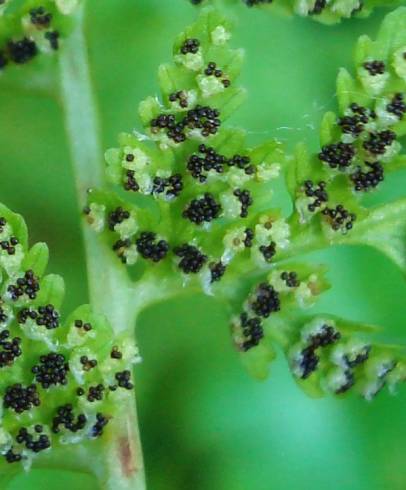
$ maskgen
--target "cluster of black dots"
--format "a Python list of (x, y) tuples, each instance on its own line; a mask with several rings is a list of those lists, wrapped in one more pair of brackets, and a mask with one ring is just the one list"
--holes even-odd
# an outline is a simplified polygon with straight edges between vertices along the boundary
[(15, 246), (16, 247), (19, 243), (19, 240), (14, 236), (13, 236), (8, 239), (10, 240), (4, 240), (0, 242), (0, 247), (3, 251), (7, 252), (8, 255), (14, 255), (16, 250)]
[(108, 423), (110, 419), (101, 413), (97, 413), (96, 416), (96, 423), (92, 426), (90, 434), (93, 438), (100, 437), (103, 433), (104, 429)]
[(186, 93), (183, 91), (178, 91), (171, 93), (168, 98), (170, 99), (168, 100), (173, 103), (178, 102), (179, 106), (182, 108), (187, 108), (188, 106), (188, 99)]
[(59, 325), (59, 320), (60, 316), (58, 312), (52, 304), (49, 304), (45, 306), (40, 306), (37, 310), (26, 308), (21, 309), (18, 314), (18, 322), (21, 324), (25, 324), (28, 319), (34, 320), (37, 325), (41, 326), (45, 326), (48, 330), (57, 328)]
[(88, 356), (83, 355), (83, 356), (80, 357), (80, 362), (84, 371), (89, 371), (95, 368), (97, 365), (98, 364), (96, 359), (89, 359)]
[[(38, 47), (34, 40), (33, 40), (28, 37), (24, 37), (18, 40), (9, 40), (1, 50), (0, 48), (0, 70), (6, 66), (10, 62), (18, 64), (24, 64), (32, 60), (38, 53)], [(54, 30), (49, 30), (52, 20), (52, 14), (46, 11), (44, 7), (39, 7), (31, 10), (29, 14), (31, 24), (39, 30), (47, 30), (44, 34), (44, 38), (47, 39), (52, 49), (57, 50), (59, 47), (59, 32)]]
[(168, 242), (162, 239), (158, 240), (155, 232), (146, 231), (142, 232), (136, 240), (136, 244), (137, 250), (144, 259), (148, 259), (154, 262), (159, 262), (165, 258), (170, 248)]
[(121, 360), (123, 356), (122, 352), (121, 352), (117, 346), (113, 346), (113, 347), (110, 354), (111, 358), (117, 360)]
[(4, 229), (7, 224), (7, 220), (4, 217), (0, 217), (0, 233), (3, 233)]
[(108, 226), (111, 231), (114, 231), (115, 226), (130, 218), (130, 212), (126, 210), (119, 206), (109, 214), (108, 221)]
[(17, 279), (16, 283), (8, 286), (7, 290), (12, 300), (15, 301), (25, 295), (31, 300), (35, 299), (40, 288), (40, 285), (38, 279), (32, 270), (27, 270), (23, 277)]
[(301, 371), (301, 378), (306, 379), (317, 369), (320, 359), (319, 355), (317, 353), (317, 349), (329, 346), (337, 342), (341, 338), (341, 334), (329, 325), (323, 325), (320, 331), (316, 334), (309, 336), (307, 344), (301, 352), (300, 357), (299, 367)]
[(21, 383), (16, 383), (6, 388), (4, 396), (3, 401), (4, 408), (11, 408), (18, 414), (22, 413), (40, 405), (40, 400), (36, 385), (32, 383), (30, 386), (24, 387)]
[(51, 428), (52, 432), (56, 434), (60, 432), (60, 426), (71, 432), (75, 433), (84, 428), (86, 424), (87, 420), (86, 416), (83, 414), (79, 414), (76, 418), (73, 410), (73, 406), (71, 404), (67, 404), (57, 408), (56, 414), (52, 421), (52, 426)]
[(244, 156), (237, 154), (228, 160), (227, 164), (231, 167), (236, 167), (243, 170), (247, 175), (251, 175), (254, 173), (255, 169), (251, 162), (250, 158), (248, 156)]
[(12, 448), (10, 448), (5, 454), (5, 458), (7, 463), (11, 463), (9, 464), (20, 462), (22, 459), (22, 455), (13, 451), (15, 450)]
[(151, 121), (151, 130), (154, 134), (162, 130), (166, 130), (166, 135), (176, 143), (180, 143), (186, 141), (185, 128), (184, 120), (177, 122), (175, 115), (171, 114), (161, 114), (156, 118)]
[(99, 384), (94, 386), (90, 386), (88, 392), (87, 396), (87, 400), (92, 403), (96, 401), (100, 401), (104, 398), (103, 397), (105, 390), (105, 388), (103, 384)]
[(209, 266), (211, 277), (211, 283), (217, 282), (221, 280), (221, 279), (225, 273), (226, 269), (226, 266), (220, 261), (218, 262), (209, 264)]
[(123, 240), (121, 239), (118, 240), (113, 244), (112, 249), (116, 254), (123, 264), (127, 264), (127, 259), (125, 254), (127, 249), (132, 245), (131, 240), (127, 238)]
[(53, 386), (62, 385), (66, 385), (68, 382), (69, 365), (66, 361), (65, 356), (57, 353), (52, 352), (40, 357), (38, 365), (33, 366), (31, 371), (35, 375), (35, 379), (45, 390)]
[(76, 329), (82, 330), (86, 332), (88, 332), (92, 330), (92, 326), (89, 322), (85, 322), (82, 320), (78, 319), (74, 321), (74, 325)]
[(304, 192), (306, 196), (312, 198), (312, 202), (308, 204), (308, 210), (313, 213), (316, 209), (321, 207), (325, 203), (328, 201), (328, 194), (326, 190), (326, 182), (321, 181), (316, 185), (310, 180), (306, 180), (304, 183)]
[(344, 355), (344, 359), (346, 366), (344, 371), (345, 379), (344, 383), (336, 389), (335, 394), (342, 394), (348, 391), (355, 383), (355, 378), (354, 369), (368, 360), (370, 351), (370, 346), (366, 346), (354, 356), (350, 358), (351, 357), (347, 354)]
[(170, 198), (179, 196), (183, 189), (183, 183), (181, 174), (177, 173), (166, 178), (156, 176), (153, 180), (153, 185), (152, 194), (163, 194)]
[(51, 23), (52, 19), (52, 14), (46, 11), (44, 7), (37, 7), (39, 8), (35, 8), (30, 11), (30, 17), (31, 23), (41, 29), (44, 29), (49, 27)]
[(183, 42), (180, 48), (180, 53), (184, 55), (189, 54), (187, 53), (196, 54), (199, 50), (200, 46), (200, 42), (198, 39), (194, 38), (188, 38)]
[(365, 126), (370, 120), (376, 118), (375, 112), (370, 110), (355, 103), (351, 103), (350, 108), (352, 114), (339, 118), (338, 123), (343, 133), (350, 134), (354, 137), (358, 137), (363, 131)]
[(117, 372), (115, 375), (115, 378), (119, 387), (122, 388), (129, 390), (131, 390), (135, 387), (131, 381), (131, 373), (129, 370), (125, 370), (121, 372)]
[(396, 140), (396, 133), (391, 130), (384, 130), (382, 131), (369, 133), (369, 139), (363, 143), (363, 148), (373, 155), (382, 155), (386, 152), (388, 147)]
[(131, 170), (127, 170), (125, 174), (124, 185), (123, 183), (124, 190), (129, 191), (138, 192), (140, 188), (138, 183), (136, 179), (135, 178), (135, 171)]
[(355, 356), (351, 357), (347, 354), (344, 355), (344, 360), (348, 368), (353, 369), (358, 366), (364, 363), (369, 359), (371, 348), (369, 345), (365, 345), (359, 352), (357, 352)]
[(197, 198), (193, 199), (185, 209), (182, 214), (183, 217), (198, 225), (200, 225), (205, 222), (210, 222), (215, 219), (219, 216), (222, 210), (221, 205), (215, 200), (214, 196), (210, 193), (205, 193), (202, 198)]
[(2, 323), (6, 323), (8, 319), (8, 317), (3, 308), (3, 307), (0, 306), (0, 324)]
[(21, 428), (18, 433), (16, 437), (16, 441), (20, 444), (24, 444), (26, 448), (36, 453), (43, 451), (51, 447), (51, 443), (50, 439), (47, 435), (43, 433), (43, 426), (39, 424), (34, 426), (34, 431), (37, 437), (29, 432), (27, 428)]
[(378, 186), (380, 182), (384, 181), (384, 170), (382, 165), (378, 162), (370, 163), (365, 161), (365, 165), (370, 169), (364, 172), (359, 166), (356, 172), (351, 175), (351, 179), (353, 183), (355, 191), (367, 191)]
[(295, 288), (299, 286), (300, 284), (300, 280), (299, 280), (296, 272), (289, 272), (285, 271), (281, 273), (280, 278), (284, 281), (287, 286), (291, 288)]
[(178, 264), (179, 268), (186, 274), (193, 273), (198, 273), (207, 261), (207, 256), (202, 253), (198, 248), (192, 245), (188, 244), (184, 244), (177, 247), (174, 250), (175, 255), (181, 258)]
[(244, 241), (244, 245), (246, 248), (250, 248), (253, 246), (253, 242), (255, 235), (254, 230), (250, 228), (246, 228), (244, 234), (245, 234)]
[(222, 78), (221, 82), (225, 88), (227, 88), (231, 85), (231, 81), (227, 78), (223, 78), (223, 71), (217, 67), (216, 63), (214, 62), (209, 62), (207, 66), (204, 71), (204, 72), (206, 76), (213, 76), (217, 78)]
[(280, 310), (280, 300), (278, 292), (274, 288), (273, 286), (267, 283), (260, 283), (256, 290), (254, 297), (250, 303), (250, 306), (253, 312), (257, 315), (264, 318), (268, 318), (272, 312), (276, 312)]
[(402, 93), (396, 93), (393, 97), (390, 103), (386, 106), (386, 110), (391, 113), (395, 115), (400, 119), (402, 119), (404, 114), (406, 111), (406, 105), (404, 101), (404, 97)]
[(21, 340), (19, 337), (11, 338), (9, 330), (4, 330), (0, 332), (0, 368), (11, 366), (17, 358), (21, 356), (22, 352), (21, 347)]
[(264, 337), (264, 333), (261, 321), (261, 319), (257, 317), (249, 318), (247, 313), (243, 312), (240, 316), (240, 321), (242, 332), (244, 337), (244, 341), (241, 346), (241, 349), (245, 352), (259, 344), (260, 340)]
[(348, 143), (339, 142), (323, 146), (318, 156), (320, 160), (328, 164), (330, 168), (340, 170), (344, 170), (350, 166), (353, 159), (355, 155), (355, 150), (352, 144)]
[(219, 111), (208, 106), (197, 105), (194, 109), (190, 109), (186, 113), (179, 121), (176, 120), (176, 116), (173, 114), (161, 114), (159, 115), (151, 121), (151, 130), (154, 134), (164, 129), (167, 136), (176, 143), (180, 143), (186, 140), (186, 129), (192, 130), (194, 129), (198, 129), (203, 137), (208, 137), (217, 133), (221, 124)]
[(385, 73), (386, 67), (384, 62), (379, 60), (372, 60), (374, 61), (370, 61), (364, 62), (362, 66), (363, 66), (366, 71), (372, 76), (380, 75)]
[(318, 15), (322, 13), (323, 11), (327, 6), (327, 0), (316, 0), (312, 10), (309, 11), (310, 16), (311, 15)]
[(213, 109), (208, 106), (202, 106), (198, 105), (193, 109), (188, 111), (186, 116), (183, 122), (188, 129), (200, 129), (202, 136), (207, 137), (216, 134), (221, 124), (219, 117), (220, 113), (217, 109)]
[(253, 199), (250, 192), (248, 190), (240, 189), (236, 189), (233, 193), (234, 195), (239, 201), (241, 205), (240, 218), (244, 218), (248, 216), (248, 211), (249, 207), (253, 204)]
[(350, 212), (344, 208), (344, 206), (339, 204), (334, 208), (327, 208), (323, 209), (322, 213), (328, 220), (332, 229), (335, 231), (342, 229), (347, 231), (351, 230), (356, 219), (356, 215)]
[(265, 261), (269, 263), (273, 260), (272, 259), (276, 253), (276, 243), (272, 241), (271, 241), (269, 245), (262, 245), (259, 247), (259, 251), (260, 251)]
[(201, 144), (199, 147), (199, 154), (192, 154), (189, 159), (187, 164), (187, 168), (192, 176), (200, 182), (202, 183), (207, 180), (207, 173), (212, 170), (220, 174), (224, 173), (226, 167), (236, 167), (244, 170), (247, 175), (251, 175), (254, 171), (254, 167), (250, 163), (250, 158), (247, 156), (235, 155), (230, 158), (228, 158), (216, 152), (214, 148)]

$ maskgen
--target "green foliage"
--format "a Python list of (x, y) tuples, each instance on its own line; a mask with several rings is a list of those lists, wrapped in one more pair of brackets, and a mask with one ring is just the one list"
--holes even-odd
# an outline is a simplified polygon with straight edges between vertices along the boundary
[[(337, 90), (340, 114), (326, 113), (321, 126), (321, 152), (311, 156), (305, 145), (300, 145), (293, 157), (287, 156), (278, 141), (269, 141), (254, 149), (246, 148), (244, 131), (224, 127), (224, 121), (240, 103), (244, 92), (236, 84), (242, 56), (228, 47), (230, 24), (212, 8), (206, 8), (196, 23), (179, 36), (174, 45), (173, 63), (161, 66), (158, 72), (162, 98), (150, 97), (140, 104), (139, 112), (145, 133), (120, 134), (119, 147), (106, 151), (107, 177), (118, 188), (117, 194), (91, 189), (85, 212), (89, 223), (107, 242), (126, 266), (138, 271), (136, 280), (153, 277), (157, 284), (171, 278), (172, 294), (181, 294), (183, 289), (197, 288), (226, 302), (230, 308), (233, 340), (247, 368), (257, 377), (263, 378), (278, 345), (284, 350), (294, 376), (302, 388), (314, 396), (326, 391), (340, 395), (353, 388), (367, 398), (372, 398), (390, 379), (393, 384), (403, 379), (403, 358), (397, 350), (381, 347), (363, 339), (363, 327), (326, 315), (309, 316), (306, 311), (328, 287), (323, 268), (287, 261), (304, 252), (337, 244), (367, 244), (383, 252), (405, 271), (405, 227), (404, 200), (370, 210), (362, 204), (365, 193), (376, 190), (387, 172), (400, 166), (401, 139), (404, 130), (405, 90), (403, 67), (405, 9), (399, 9), (387, 17), (376, 42), (361, 38), (356, 53), (357, 78), (342, 70), (339, 76)], [(294, 212), (288, 218), (271, 206), (272, 182), (280, 172), (284, 173), (294, 205)]]
[[(303, 17), (308, 17), (326, 24), (334, 24), (344, 19), (355, 17), (366, 17), (378, 6), (392, 7), (402, 4), (401, 0), (324, 0), (226, 0), (230, 3), (239, 3), (241, 1), (249, 7), (259, 7), (284, 14), (290, 15), (297, 14)], [(205, 0), (191, 0), (192, 4), (198, 5), (204, 3)]]
[[(23, 218), (0, 205), (0, 284), (1, 290), (0, 313), (0, 396), (2, 403), (0, 414), (0, 468), (9, 463), (22, 463), (27, 470), (36, 458), (69, 444), (92, 448), (94, 440), (109, 431), (109, 422), (115, 415), (121, 403), (133, 395), (129, 391), (132, 387), (130, 370), (132, 365), (138, 358), (137, 350), (131, 344), (114, 336), (112, 329), (104, 317), (94, 313), (89, 305), (80, 306), (64, 322), (59, 314), (64, 294), (64, 283), (61, 277), (56, 275), (44, 275), (48, 260), (48, 247), (40, 242), (29, 248), (27, 231)], [(127, 382), (122, 379), (123, 373), (128, 373)]]
[(31, 61), (40, 53), (50, 53), (59, 49), (60, 41), (71, 30), (71, 20), (69, 16), (77, 6), (79, 0), (5, 0), (0, 3), (0, 72), (9, 64), (21, 65)]

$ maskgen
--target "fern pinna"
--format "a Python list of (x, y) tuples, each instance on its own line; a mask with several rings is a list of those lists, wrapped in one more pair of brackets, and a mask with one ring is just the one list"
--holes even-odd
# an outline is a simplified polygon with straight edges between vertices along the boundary
[[(0, 258), (2, 287), (0, 317), (0, 386), (2, 401), (0, 440), (4, 480), (21, 468), (38, 465), (74, 468), (95, 473), (104, 488), (145, 488), (134, 402), (132, 366), (140, 360), (133, 333), (136, 317), (147, 306), (184, 292), (201, 291), (223, 302), (229, 310), (232, 341), (247, 369), (256, 377), (264, 378), (277, 349), (285, 354), (294, 379), (310, 395), (332, 394), (340, 397), (354, 391), (369, 400), (386, 386), (392, 391), (406, 376), (403, 348), (373, 341), (373, 327), (328, 314), (312, 314), (310, 309), (329, 286), (325, 269), (299, 257), (307, 252), (336, 245), (370, 245), (389, 257), (402, 271), (406, 272), (406, 199), (368, 209), (362, 202), (366, 193), (377, 191), (386, 174), (406, 166), (401, 143), (405, 132), (406, 32), (406, 9), (400, 8), (387, 16), (375, 41), (362, 36), (356, 46), (354, 75), (341, 69), (337, 81), (338, 113), (326, 112), (321, 123), (319, 152), (311, 154), (303, 142), (291, 156), (280, 142), (271, 139), (253, 148), (247, 147), (245, 131), (227, 126), (226, 121), (244, 99), (244, 91), (236, 82), (243, 60), (243, 51), (230, 49), (231, 23), (212, 7), (203, 8), (198, 20), (175, 40), (172, 62), (159, 67), (160, 97), (149, 97), (138, 106), (143, 130), (119, 134), (117, 147), (105, 151), (105, 176), (100, 173), (95, 122), (90, 114), (78, 114), (78, 107), (91, 100), (84, 52), (71, 51), (72, 46), (83, 49), (83, 36), (75, 24), (84, 21), (81, 7), (68, 19), (73, 31), (62, 50), (60, 64), (62, 97), (76, 170), (88, 255), (92, 306), (81, 306), (63, 321), (59, 314), (64, 286), (60, 276), (44, 276), (48, 252), (44, 243), (29, 247), (24, 220), (4, 207), (0, 207)], [(37, 26), (33, 9), (47, 22), (72, 13), (68, 10), (57, 13), (54, 3), (29, 2), (13, 12), (13, 1), (4, 6), (4, 16), (30, 30), (6, 33), (2, 52), (4, 73), (9, 63), (20, 63), (15, 56), (16, 42), (24, 53), (29, 43), (39, 45), (47, 38)], [(293, 203), (289, 216), (272, 207), (272, 189), (278, 176), (283, 175)]]

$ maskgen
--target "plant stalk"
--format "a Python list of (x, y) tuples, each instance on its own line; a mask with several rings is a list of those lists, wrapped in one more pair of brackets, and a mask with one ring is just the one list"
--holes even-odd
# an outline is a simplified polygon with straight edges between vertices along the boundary
[[(104, 185), (104, 162), (100, 134), (98, 113), (90, 71), (87, 45), (84, 32), (85, 22), (84, 5), (76, 13), (75, 29), (63, 47), (59, 59), (60, 95), (65, 121), (66, 133), (71, 155), (76, 185), (79, 206), (82, 213), (88, 189)], [(133, 290), (124, 267), (120, 267), (108, 247), (91, 232), (83, 222), (83, 237), (87, 266), (89, 296), (91, 305), (97, 312), (105, 314), (116, 333), (128, 332), (129, 341), (135, 342), (135, 310), (132, 306)], [(103, 445), (103, 453), (99, 455), (104, 461), (95, 472), (103, 490), (145, 490), (145, 483), (143, 459), (137, 419), (135, 396), (130, 396), (119, 408), (120, 412), (110, 423), (109, 436), (100, 441)]]

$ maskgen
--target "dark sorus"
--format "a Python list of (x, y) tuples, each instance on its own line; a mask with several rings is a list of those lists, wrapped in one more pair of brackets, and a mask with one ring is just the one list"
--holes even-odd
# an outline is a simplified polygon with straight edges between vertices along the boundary
[(209, 266), (211, 277), (211, 283), (220, 281), (224, 274), (226, 270), (226, 266), (220, 261), (215, 263), (211, 263)]
[(91, 324), (87, 322), (83, 322), (83, 320), (77, 319), (79, 320), (75, 320), (74, 325), (77, 329), (83, 329), (83, 331), (87, 332), (91, 330), (92, 330), (92, 328)]
[(29, 386), (25, 387), (21, 383), (16, 383), (6, 388), (4, 396), (3, 401), (4, 408), (9, 408), (13, 409), (16, 413), (20, 414), (31, 409), (40, 405), (40, 401), (39, 396), (36, 385), (33, 384)]
[(16, 283), (8, 286), (7, 290), (12, 300), (15, 301), (25, 295), (31, 300), (35, 299), (40, 288), (39, 282), (37, 278), (32, 270), (27, 270), (23, 277), (17, 279)]
[(313, 212), (318, 208), (319, 208), (328, 201), (328, 194), (326, 190), (326, 182), (321, 181), (316, 185), (310, 180), (306, 180), (304, 183), (304, 192), (307, 197), (313, 198), (312, 202), (308, 206), (308, 211)]
[(7, 46), (10, 59), (14, 62), (18, 64), (22, 64), (26, 63), (31, 60), (37, 55), (38, 51), (36, 43), (30, 39), (25, 37), (18, 41), (10, 41)]
[(281, 279), (285, 282), (287, 286), (291, 288), (297, 287), (301, 284), (297, 276), (297, 272), (289, 272), (285, 271), (281, 273)]
[(193, 199), (186, 208), (183, 212), (183, 217), (198, 225), (200, 225), (205, 222), (209, 222), (218, 217), (221, 213), (222, 209), (220, 204), (216, 202), (213, 195), (209, 193), (205, 193), (203, 197), (198, 199)]
[(71, 404), (67, 404), (57, 408), (56, 414), (52, 421), (52, 427), (51, 429), (53, 433), (59, 433), (61, 429), (60, 428), (61, 426), (67, 430), (74, 433), (82, 429), (86, 426), (87, 418), (84, 414), (79, 414), (76, 418)]
[(266, 262), (271, 262), (276, 252), (276, 246), (275, 242), (272, 242), (268, 245), (262, 245), (259, 247), (259, 251), (260, 251), (263, 257)]
[(396, 93), (391, 100), (391, 102), (386, 106), (386, 110), (391, 113), (395, 115), (400, 119), (402, 119), (404, 114), (406, 111), (406, 105), (404, 101), (404, 95), (401, 93)]
[(57, 50), (59, 49), (59, 41), (60, 35), (58, 31), (47, 31), (44, 36), (48, 41), (51, 48), (56, 51)]
[(336, 231), (341, 229), (346, 231), (351, 230), (356, 219), (356, 214), (352, 213), (345, 209), (343, 205), (338, 205), (334, 208), (326, 208), (321, 212), (328, 220), (332, 229)]
[(126, 191), (131, 191), (135, 192), (139, 191), (140, 188), (138, 183), (135, 178), (135, 171), (129, 170), (127, 170), (125, 176), (123, 186)]
[(260, 341), (264, 335), (261, 319), (257, 317), (249, 318), (247, 313), (243, 312), (240, 316), (240, 322), (243, 335), (245, 339), (241, 347), (243, 351), (247, 351), (252, 348), (258, 345)]
[(52, 20), (52, 14), (46, 11), (44, 7), (37, 7), (39, 8), (34, 8), (30, 10), (30, 17), (31, 23), (40, 29), (47, 28), (48, 28)]
[(153, 180), (153, 186), (152, 193), (157, 195), (162, 194), (170, 198), (179, 196), (183, 189), (183, 183), (181, 174), (175, 174), (168, 177), (160, 177), (156, 176)]
[(322, 147), (321, 151), (318, 156), (320, 160), (328, 164), (330, 168), (335, 169), (343, 170), (350, 166), (351, 162), (355, 155), (355, 150), (352, 144), (348, 143), (338, 142), (340, 143), (326, 145)]
[(387, 149), (396, 139), (396, 133), (391, 130), (384, 130), (382, 131), (369, 133), (369, 139), (363, 143), (363, 148), (373, 155), (381, 155), (385, 153)]
[(8, 330), (4, 330), (0, 332), (0, 368), (12, 365), (16, 359), (20, 357), (22, 353), (21, 346), (21, 340), (19, 337), (11, 338), (10, 331)]
[(280, 301), (278, 292), (270, 285), (266, 283), (261, 283), (257, 288), (255, 292), (254, 296), (250, 304), (251, 308), (257, 316), (267, 318), (273, 312), (280, 311)]
[(170, 102), (175, 103), (173, 102), (178, 102), (179, 106), (182, 108), (187, 108), (188, 106), (188, 99), (186, 93), (183, 91), (178, 91), (170, 94), (168, 98)]
[(165, 258), (170, 248), (168, 242), (162, 239), (157, 239), (157, 235), (153, 232), (146, 231), (142, 232), (136, 240), (136, 244), (137, 250), (143, 258), (151, 260), (154, 262), (158, 262)]
[(372, 61), (368, 61), (363, 63), (363, 67), (368, 71), (371, 76), (375, 76), (377, 75), (384, 74), (385, 72), (386, 67), (384, 62), (380, 60), (374, 60)]
[(250, 192), (248, 190), (240, 189), (236, 189), (233, 193), (241, 203), (241, 207), (240, 218), (244, 218), (248, 216), (248, 211), (249, 207), (253, 204), (253, 199)]
[(45, 389), (47, 389), (53, 385), (66, 385), (68, 381), (69, 366), (65, 359), (64, 355), (51, 352), (51, 353), (41, 356), (38, 364), (32, 368), (32, 372), (35, 376), (35, 380)]
[(198, 51), (200, 46), (200, 42), (198, 39), (194, 38), (189, 38), (185, 40), (181, 46), (180, 51), (183, 54), (191, 53), (195, 55)]
[(357, 171), (351, 175), (351, 180), (353, 183), (355, 191), (367, 191), (376, 187), (384, 180), (384, 170), (382, 166), (379, 162), (371, 163), (366, 162), (365, 164), (368, 169), (367, 171), (363, 171), (359, 166)]
[(191, 175), (200, 182), (205, 182), (207, 179), (207, 172), (213, 171), (219, 174), (224, 173), (224, 168), (228, 161), (226, 157), (216, 152), (214, 148), (201, 144), (199, 147), (199, 154), (192, 154), (189, 158), (187, 165), (187, 168)]
[(109, 214), (108, 221), (109, 229), (113, 231), (115, 226), (122, 223), (124, 221), (130, 217), (130, 215), (129, 211), (125, 210), (121, 207), (117, 207), (116, 209)]
[(181, 270), (186, 274), (191, 273), (198, 273), (206, 262), (208, 257), (202, 253), (198, 248), (192, 245), (188, 244), (184, 244), (180, 246), (175, 248), (174, 251), (175, 255), (181, 258), (178, 265)]
[(132, 244), (130, 239), (125, 239), (123, 240), (119, 239), (113, 244), (112, 249), (124, 264), (127, 263), (127, 259), (125, 254), (126, 252)]

